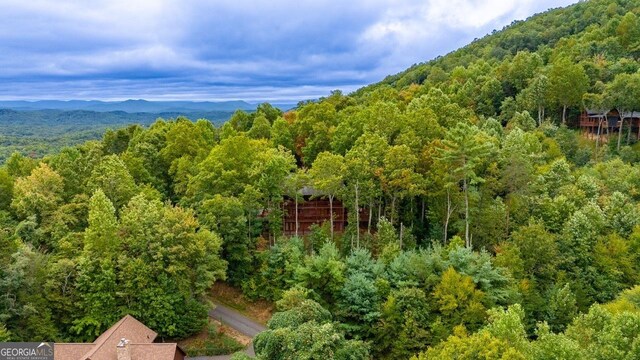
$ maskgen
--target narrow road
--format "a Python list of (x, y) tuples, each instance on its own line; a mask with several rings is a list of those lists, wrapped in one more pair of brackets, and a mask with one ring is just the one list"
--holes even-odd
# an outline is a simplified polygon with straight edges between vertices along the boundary
[[(243, 334), (253, 338), (259, 333), (267, 329), (266, 327), (255, 321), (250, 319), (233, 309), (219, 304), (215, 304), (215, 308), (209, 311), (209, 316), (212, 318), (217, 320)], [(204, 356), (188, 358), (190, 360), (227, 360), (231, 358), (230, 354), (220, 356)], [(255, 356), (252, 342), (245, 350), (250, 356)]]
[(266, 327), (250, 319), (233, 309), (219, 304), (215, 304), (216, 306), (214, 309), (209, 311), (209, 316), (219, 321), (252, 338), (262, 331), (266, 330)]

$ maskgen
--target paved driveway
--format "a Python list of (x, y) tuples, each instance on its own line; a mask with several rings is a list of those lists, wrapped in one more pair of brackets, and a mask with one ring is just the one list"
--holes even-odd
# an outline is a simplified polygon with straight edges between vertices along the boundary
[[(235, 310), (219, 304), (214, 304), (216, 305), (215, 309), (209, 311), (209, 315), (210, 317), (219, 321), (241, 333), (252, 338), (262, 331), (266, 330), (266, 327), (257, 322), (254, 321), (241, 314)], [(190, 360), (227, 360), (231, 358), (230, 354), (220, 356), (206, 356), (186, 358)], [(255, 356), (252, 342), (245, 350), (250, 356)]]

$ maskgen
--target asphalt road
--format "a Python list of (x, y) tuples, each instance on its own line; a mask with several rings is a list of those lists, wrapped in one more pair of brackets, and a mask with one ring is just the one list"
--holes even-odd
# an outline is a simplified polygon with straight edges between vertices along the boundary
[[(215, 304), (216, 306), (214, 309), (209, 311), (209, 316), (238, 331), (239, 332), (252, 338), (262, 331), (266, 330), (266, 327), (250, 319), (233, 309), (219, 304)], [(188, 358), (190, 360), (227, 360), (231, 358), (230, 354), (221, 356), (207, 356)], [(250, 356), (255, 356), (252, 342), (245, 350)]]
[(235, 310), (219, 304), (215, 304), (216, 306), (214, 309), (209, 311), (209, 316), (219, 321), (252, 338), (262, 331), (266, 330), (266, 327), (246, 317)]

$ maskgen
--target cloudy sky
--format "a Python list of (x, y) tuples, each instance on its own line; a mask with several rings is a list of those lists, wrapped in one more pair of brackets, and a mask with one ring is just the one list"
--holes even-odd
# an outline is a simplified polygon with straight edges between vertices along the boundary
[(574, 0), (210, 0), (0, 0), (0, 99), (92, 99), (117, 100), (130, 98), (204, 100), (242, 99), (252, 101), (294, 101), (322, 96), (335, 88), (347, 92), (423, 61), (445, 54), (511, 22), (554, 7), (566, 6)]

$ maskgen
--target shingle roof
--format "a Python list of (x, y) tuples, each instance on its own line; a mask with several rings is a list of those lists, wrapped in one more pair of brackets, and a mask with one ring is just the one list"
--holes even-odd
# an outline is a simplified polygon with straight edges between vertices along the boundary
[(79, 359), (82, 355), (86, 353), (92, 348), (93, 348), (94, 344), (90, 343), (54, 343), (54, 360), (74, 360)]
[(174, 358), (176, 351), (183, 351), (178, 347), (176, 343), (164, 343), (142, 344), (136, 344), (134, 343), (129, 345), (131, 353), (132, 360), (174, 360)]
[(152, 343), (158, 334), (153, 331), (130, 315), (127, 315), (119, 321), (97, 338), (92, 349), (82, 356), (79, 360), (112, 360), (116, 358), (116, 346), (123, 337), (133, 343)]
[(610, 110), (589, 109), (585, 109), (586, 112), (589, 117), (604, 117)]
[(132, 316), (127, 315), (102, 334), (92, 343), (83, 344), (79, 343), (58, 343), (54, 344), (54, 360), (117, 360), (117, 345), (123, 337), (129, 341), (129, 346), (132, 360), (173, 360), (177, 351), (184, 353), (175, 343), (153, 343), (158, 334), (147, 327)]
[(640, 118), (640, 112), (638, 111), (634, 111), (630, 112), (622, 112), (621, 115), (622, 117), (627, 118)]

